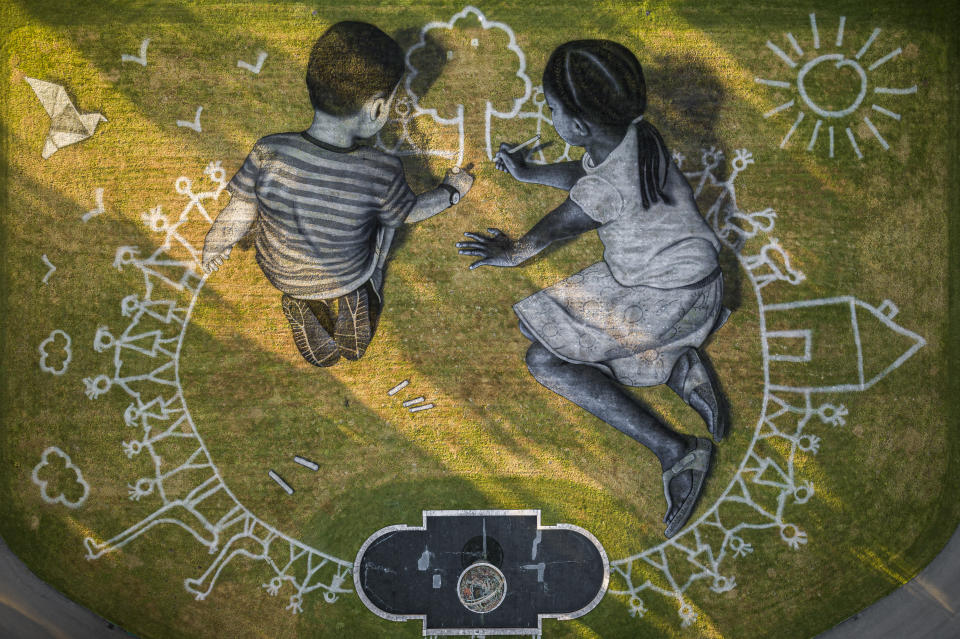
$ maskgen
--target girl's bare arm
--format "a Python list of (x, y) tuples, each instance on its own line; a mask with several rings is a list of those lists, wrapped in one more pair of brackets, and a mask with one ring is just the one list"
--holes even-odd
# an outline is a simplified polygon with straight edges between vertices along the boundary
[(526, 162), (526, 150), (522, 150), (512, 153), (508, 153), (509, 145), (503, 143), (494, 159), (497, 167), (508, 172), (516, 179), (522, 182), (546, 185), (569, 191), (577, 181), (585, 174), (580, 162), (574, 161), (541, 165)]
[(540, 252), (552, 243), (574, 237), (597, 228), (601, 225), (591, 218), (573, 201), (567, 199), (562, 204), (542, 218), (521, 238), (514, 240), (495, 227), (487, 229), (489, 236), (469, 232), (464, 234), (473, 241), (456, 243), (460, 254), (482, 258), (470, 265), (471, 270), (483, 265), (506, 267), (517, 266)]

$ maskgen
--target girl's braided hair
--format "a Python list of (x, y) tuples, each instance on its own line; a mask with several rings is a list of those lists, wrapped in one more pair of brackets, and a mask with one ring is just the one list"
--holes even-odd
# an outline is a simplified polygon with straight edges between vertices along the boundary
[(575, 40), (561, 45), (550, 56), (543, 77), (543, 84), (562, 104), (565, 110), (573, 115), (601, 125), (632, 126), (636, 128), (638, 147), (639, 181), (643, 207), (648, 208), (659, 200), (670, 203), (665, 191), (669, 158), (665, 144), (658, 130), (646, 120), (640, 119), (646, 108), (646, 88), (641, 66), (632, 52), (620, 44), (607, 40)]

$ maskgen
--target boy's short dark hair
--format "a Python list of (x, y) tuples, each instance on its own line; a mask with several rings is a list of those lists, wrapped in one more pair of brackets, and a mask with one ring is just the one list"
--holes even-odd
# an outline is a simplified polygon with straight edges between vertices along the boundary
[(351, 115), (359, 111), (366, 100), (380, 92), (389, 94), (400, 80), (404, 70), (404, 55), (402, 50), (392, 38), (374, 25), (362, 22), (344, 21), (331, 26), (313, 45), (307, 70), (306, 79), (311, 102), (314, 108), (335, 116)]

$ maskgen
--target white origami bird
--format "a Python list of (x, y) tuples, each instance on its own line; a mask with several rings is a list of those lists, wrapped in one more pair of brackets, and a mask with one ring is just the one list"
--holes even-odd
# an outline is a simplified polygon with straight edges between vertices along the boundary
[(64, 88), (60, 85), (28, 77), (25, 77), (51, 119), (50, 125), (42, 155), (45, 160), (60, 148), (90, 138), (100, 122), (107, 122), (106, 118), (101, 113), (92, 113), (80, 114), (69, 98)]

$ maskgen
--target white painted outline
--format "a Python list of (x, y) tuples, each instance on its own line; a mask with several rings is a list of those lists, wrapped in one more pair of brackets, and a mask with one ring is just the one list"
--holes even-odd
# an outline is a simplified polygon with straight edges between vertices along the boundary
[(146, 38), (141, 41), (138, 56), (126, 54), (121, 54), (121, 62), (133, 62), (145, 67), (147, 66), (147, 49), (150, 42), (150, 38)]
[[(841, 118), (854, 112), (861, 104), (867, 92), (867, 78), (866, 73), (856, 61), (847, 59), (841, 54), (824, 54), (806, 63), (800, 70), (797, 77), (797, 85), (799, 94), (809, 108), (818, 115), (825, 118)], [(808, 95), (804, 82), (805, 75), (816, 66), (825, 61), (836, 61), (836, 68), (849, 67), (856, 72), (860, 80), (860, 88), (856, 97), (847, 108), (840, 110), (827, 110), (822, 108)]]
[[(868, 389), (901, 365), (926, 344), (925, 338), (896, 324), (892, 319), (900, 311), (891, 300), (886, 300), (877, 308), (851, 296), (836, 296), (838, 297), (766, 305), (765, 313), (834, 305), (848, 306), (857, 357), (858, 378), (855, 383), (816, 387), (806, 386), (769, 385), (770, 390), (777, 392), (796, 392), (827, 393), (863, 391)], [(866, 311), (893, 332), (914, 341), (913, 345), (892, 363), (870, 379), (866, 379), (863, 363), (863, 347), (861, 343), (857, 313), (858, 309)]]
[(785, 35), (792, 48), (797, 54), (799, 56), (803, 56), (804, 52), (797, 41), (793, 34), (788, 32)]
[(604, 573), (601, 587), (595, 597), (585, 607), (570, 613), (548, 613), (538, 614), (538, 629), (512, 629), (500, 628), (479, 630), (485, 635), (542, 635), (542, 619), (571, 620), (585, 615), (596, 607), (608, 591), (611, 565), (605, 549), (597, 538), (589, 531), (573, 524), (561, 523), (549, 526), (541, 525), (541, 511), (538, 509), (496, 510), (422, 510), (422, 523), (419, 527), (402, 524), (387, 526), (373, 533), (360, 547), (353, 564), (354, 591), (369, 610), (381, 618), (391, 621), (421, 620), (423, 627), (422, 632), (423, 636), (441, 636), (476, 634), (479, 629), (428, 629), (426, 615), (400, 615), (386, 612), (375, 605), (364, 593), (359, 576), (362, 557), (371, 544), (381, 537), (400, 531), (426, 531), (428, 517), (463, 516), (493, 517), (504, 516), (536, 516), (537, 530), (563, 529), (573, 531), (587, 538), (596, 548), (600, 554)]
[[(770, 40), (766, 40), (766, 46), (791, 69), (797, 69), (795, 81), (799, 98), (800, 113), (780, 142), (779, 148), (784, 149), (804, 120), (804, 108), (809, 108), (817, 117), (806, 150), (813, 151), (824, 119), (840, 119), (853, 115), (864, 106), (870, 83), (868, 73), (897, 58), (903, 51), (901, 47), (897, 47), (873, 62), (865, 69), (866, 62), (860, 62), (882, 31), (876, 27), (852, 59), (842, 52), (824, 53), (804, 62), (805, 53), (796, 37), (790, 32), (785, 33), (785, 37), (798, 59), (792, 58)], [(834, 62), (837, 69), (848, 67), (855, 72), (860, 82), (858, 92), (843, 109), (827, 109), (818, 104), (809, 94), (805, 85), (805, 78), (815, 67), (827, 61)], [(890, 145), (867, 116), (861, 113), (856, 116), (864, 122), (879, 143), (882, 151), (890, 151)], [(904, 95), (917, 93), (915, 86), (904, 88), (874, 86), (873, 94)], [(780, 89), (789, 89), (794, 85), (788, 80), (754, 77), (754, 82)], [(844, 123), (843, 127), (853, 152), (861, 162), (864, 157), (852, 129)], [(809, 18), (814, 51), (819, 50), (821, 42), (815, 13), (810, 13)], [(788, 100), (762, 114), (765, 119), (792, 108), (797, 102), (796, 98)], [(846, 16), (839, 16), (835, 44), (838, 49), (843, 44)], [(871, 109), (900, 121), (900, 115), (877, 104), (871, 104)], [(829, 158), (835, 158), (835, 140), (834, 127), (829, 125)]]
[(202, 106), (198, 106), (193, 121), (179, 120), (175, 121), (178, 127), (188, 128), (198, 133), (202, 133), (202, 128), (200, 122), (200, 118), (203, 108)]
[[(758, 305), (764, 382), (762, 409), (745, 456), (723, 493), (702, 515), (673, 538), (634, 555), (611, 562), (611, 570), (619, 576), (626, 587), (621, 590), (610, 589), (609, 593), (627, 598), (631, 616), (642, 617), (648, 610), (640, 595), (646, 590), (675, 600), (682, 628), (690, 626), (698, 616), (687, 594), (692, 584), (705, 579), (713, 592), (724, 592), (736, 587), (736, 579), (722, 568), (725, 561), (752, 553), (752, 545), (745, 540), (745, 532), (774, 529), (784, 543), (795, 551), (808, 542), (807, 533), (786, 518), (786, 506), (805, 503), (815, 494), (813, 482), (798, 477), (795, 461), (797, 450), (816, 455), (820, 446), (820, 438), (806, 431), (813, 417), (834, 427), (845, 425), (846, 407), (829, 403), (813, 404), (817, 394), (866, 390), (906, 361), (926, 343), (920, 336), (891, 322), (898, 309), (887, 300), (877, 309), (851, 296), (775, 304), (764, 303), (763, 288), (772, 283), (797, 285), (803, 276), (789, 266), (789, 256), (769, 234), (773, 231), (775, 214), (768, 209), (766, 225), (745, 232), (735, 220), (755, 215), (742, 212), (737, 205), (734, 181), (753, 159), (747, 151), (739, 150), (724, 181), (716, 177), (723, 154), (712, 147), (701, 151), (702, 170), (684, 172), (700, 200), (706, 188), (720, 189), (716, 200), (704, 215), (723, 243), (735, 252), (753, 288)], [(850, 304), (852, 326), (858, 350), (858, 378), (855, 383), (825, 387), (801, 386), (778, 386), (771, 384), (771, 364), (791, 360), (770, 354), (769, 339), (789, 333), (806, 338), (807, 329), (773, 332), (767, 329), (767, 314), (838, 303)], [(856, 319), (855, 309), (867, 310), (894, 332), (914, 339), (914, 345), (878, 374), (868, 380), (864, 379), (862, 351)], [(724, 521), (719, 509), (727, 503), (750, 507), (757, 519), (734, 523)], [(775, 439), (789, 450), (785, 464), (758, 452), (758, 443)], [(637, 570), (654, 568), (664, 577), (667, 588), (648, 580), (633, 582)], [(680, 553), (688, 564), (681, 570), (691, 576), (681, 583), (675, 576), (669, 556)], [(780, 495), (772, 502), (762, 500), (750, 491), (754, 485), (777, 489)], [(753, 255), (744, 249), (747, 242), (763, 241), (763, 247)], [(779, 273), (773, 272), (774, 256), (784, 260)], [(723, 536), (719, 545), (707, 539), (717, 539), (716, 530)], [(805, 343), (804, 358), (813, 354)], [(685, 158), (677, 153), (681, 166)]]
[[(136, 246), (121, 246), (117, 252), (114, 267), (134, 266), (144, 274), (146, 296), (128, 295), (121, 304), (124, 316), (133, 318), (121, 337), (111, 341), (106, 334), (100, 335), (100, 345), (115, 349), (114, 373), (84, 379), (90, 398), (119, 387), (134, 399), (123, 416), (129, 426), (143, 430), (142, 439), (123, 443), (129, 457), (148, 450), (156, 469), (153, 477), (142, 478), (130, 486), (132, 500), (154, 495), (163, 502), (157, 510), (106, 542), (85, 538), (88, 560), (121, 548), (160, 522), (181, 527), (217, 556), (200, 578), (185, 580), (185, 588), (201, 600), (211, 592), (223, 568), (238, 556), (267, 563), (275, 574), (263, 587), (273, 596), (288, 582), (295, 588), (286, 609), (300, 613), (304, 595), (321, 588), (328, 604), (350, 591), (342, 586), (354, 566), (285, 535), (251, 513), (226, 486), (196, 429), (184, 400), (179, 378), (179, 358), (186, 329), (199, 293), (207, 279), (198, 275), (200, 252), (177, 231), (194, 210), (211, 222), (202, 201), (218, 198), (226, 183), (220, 163), (211, 163), (204, 172), (218, 185), (214, 191), (194, 195), (187, 177), (176, 180), (177, 191), (191, 198), (176, 223), (163, 222), (164, 243), (148, 257), (142, 259)], [(721, 497), (696, 520), (670, 540), (609, 565), (626, 581), (626, 590), (609, 592), (628, 598), (631, 616), (642, 616), (646, 609), (639, 595), (646, 589), (676, 600), (682, 627), (696, 620), (696, 611), (686, 596), (690, 585), (705, 578), (711, 581), (710, 589), (720, 593), (736, 587), (735, 577), (720, 573), (724, 558), (745, 556), (753, 550), (741, 534), (752, 530), (775, 529), (790, 547), (798, 548), (807, 541), (805, 532), (783, 518), (788, 498), (801, 505), (813, 495), (813, 483), (795, 477), (794, 458), (795, 450), (817, 451), (819, 438), (802, 432), (813, 415), (833, 427), (845, 425), (847, 410), (842, 404), (822, 403), (815, 407), (810, 399), (817, 393), (865, 389), (899, 366), (926, 343), (920, 337), (888, 321), (897, 313), (892, 301), (874, 309), (855, 299), (897, 332), (915, 337), (915, 345), (872, 380), (828, 388), (782, 387), (775, 395), (770, 383), (770, 357), (766, 345), (766, 311), (779, 310), (778, 305), (763, 305), (762, 287), (773, 282), (798, 282), (753, 271), (763, 266), (769, 272), (770, 260), (742, 254), (746, 243), (756, 238), (768, 244), (777, 214), (771, 209), (748, 213), (737, 206), (734, 180), (754, 159), (746, 149), (738, 150), (724, 181), (716, 178), (723, 153), (713, 148), (701, 150), (702, 170), (684, 173), (694, 183), (697, 198), (709, 187), (720, 190), (716, 199), (704, 215), (724, 244), (734, 250), (747, 274), (758, 302), (765, 392), (761, 412), (746, 455)], [(166, 347), (167, 340), (155, 335), (149, 351), (159, 360), (154, 371), (125, 374), (121, 354), (146, 335), (136, 324), (147, 316), (160, 319), (176, 330), (172, 351)], [(170, 500), (162, 488), (164, 480), (186, 469), (209, 469), (210, 476), (184, 497)], [(172, 470), (164, 470), (156, 447), (172, 437), (194, 439), (198, 449)], [(207, 520), (196, 508), (206, 498), (221, 491), (235, 504), (217, 521)], [(759, 519), (725, 526), (717, 512), (725, 502), (752, 506)], [(788, 444), (790, 452), (785, 468), (756, 452), (756, 443), (778, 437)], [(682, 584), (675, 581), (666, 552), (669, 547), (680, 552), (698, 569)], [(633, 562), (655, 567), (666, 577), (669, 588), (631, 581)], [(748, 489), (751, 484), (779, 487), (780, 495), (771, 506), (755, 502)], [(724, 539), (716, 549), (703, 540), (700, 527), (720, 529)], [(542, 104), (534, 93), (533, 100), (541, 112), (518, 112), (517, 118), (537, 118), (537, 126), (550, 121), (542, 116)], [(290, 560), (276, 563), (270, 553), (270, 544), (284, 544)], [(413, 149), (395, 154), (443, 155), (448, 152)], [(185, 274), (179, 278), (162, 273), (161, 266), (182, 268)], [(173, 248), (187, 251), (187, 259), (172, 259), (166, 254)], [(306, 577), (300, 580), (292, 574), (296, 565), (306, 563)], [(878, 93), (916, 92), (912, 89), (874, 89)], [(146, 396), (137, 390), (137, 384), (154, 384)], [(825, 303), (815, 300), (796, 303), (798, 307)], [(799, 402), (778, 395), (797, 392)], [(675, 160), (681, 168), (686, 158), (675, 152)], [(833, 126), (829, 127), (832, 158), (833, 152)], [(255, 549), (233, 548), (242, 543)], [(325, 572), (327, 581), (316, 578)], [(786, 424), (776, 423), (785, 415)]]
[(812, 151), (817, 140), (819, 131), (823, 123), (820, 119), (817, 119), (812, 133), (811, 138), (807, 147), (807, 151)]
[(779, 47), (773, 43), (769, 39), (766, 43), (767, 47), (782, 60), (791, 68), (795, 68), (797, 66), (797, 62), (792, 59)]
[[(72, 340), (69, 334), (64, 331), (59, 329), (54, 329), (47, 338), (42, 341), (38, 347), (38, 351), (40, 355), (39, 366), (42, 371), (57, 376), (61, 376), (67, 372), (69, 365), (72, 360)], [(61, 367), (55, 369), (47, 364), (47, 360), (50, 356), (46, 349), (59, 337), (63, 337), (66, 343), (63, 349), (65, 356)]]
[[(61, 504), (72, 509), (76, 509), (83, 505), (89, 495), (90, 489), (88, 482), (83, 478), (82, 473), (78, 467), (74, 465), (70, 457), (57, 446), (50, 446), (43, 451), (40, 462), (33, 469), (31, 475), (32, 482), (40, 487), (40, 495), (42, 500), (50, 505)], [(75, 481), (83, 487), (83, 493), (76, 502), (68, 501), (62, 493), (53, 498), (48, 495), (46, 490), (48, 482), (40, 479), (39, 474), (43, 467), (49, 464), (48, 457), (52, 453), (64, 459), (66, 469), (74, 471), (75, 475)]]
[(869, 118), (868, 116), (864, 116), (863, 120), (870, 130), (874, 136), (878, 141), (884, 150), (889, 150), (890, 145), (887, 142), (882, 136), (874, 124)]
[(876, 61), (868, 67), (868, 71), (872, 71), (891, 59), (902, 53), (902, 49), (899, 47), (889, 53)]
[(915, 85), (908, 88), (899, 88), (877, 87), (874, 88), (874, 92), (878, 94), (899, 95), (917, 94), (917, 86)]
[(852, 148), (859, 159), (863, 159), (863, 154), (858, 145), (852, 130), (849, 126), (845, 128), (846, 133)]
[(782, 354), (770, 355), (770, 361), (803, 362), (810, 362), (812, 357), (812, 331), (808, 329), (801, 330), (775, 331), (766, 332), (767, 346), (768, 353), (770, 350), (770, 343), (771, 339), (803, 339), (803, 355), (784, 355)]
[(104, 188), (96, 188), (94, 193), (96, 208), (90, 210), (83, 214), (81, 217), (82, 222), (86, 223), (92, 218), (102, 214), (105, 212), (104, 199)]
[(854, 57), (858, 60), (865, 54), (881, 31), (881, 28), (875, 28), (865, 43), (857, 53)]
[(464, 116), (463, 105), (457, 105), (457, 116), (453, 118), (444, 118), (439, 115), (436, 109), (422, 108), (419, 103), (420, 96), (416, 95), (410, 86), (419, 73), (411, 62), (411, 56), (418, 50), (426, 46), (426, 36), (428, 31), (435, 29), (453, 30), (455, 23), (471, 14), (476, 16), (484, 30), (495, 28), (504, 31), (509, 37), (508, 50), (513, 52), (519, 59), (519, 67), (514, 75), (524, 83), (524, 93), (522, 97), (513, 99), (513, 108), (503, 113), (495, 108), (489, 100), (486, 104), (485, 118), (487, 133), (487, 155), (489, 160), (492, 156), (489, 134), (491, 116), (506, 119), (516, 117), (521, 107), (530, 98), (532, 87), (531, 79), (526, 75), (526, 61), (524, 53), (517, 44), (514, 31), (504, 23), (490, 20), (476, 7), (468, 5), (446, 22), (434, 21), (427, 24), (421, 29), (419, 41), (408, 49), (405, 56), (405, 62), (408, 72), (405, 81), (405, 89), (413, 103), (415, 113), (413, 117), (422, 114), (428, 115), (440, 124), (459, 126), (460, 146), (457, 162), (458, 167), (463, 162), (464, 144)]
[(798, 127), (805, 117), (805, 113), (802, 111), (800, 111), (797, 118), (782, 140), (779, 146), (782, 150), (784, 148)]
[[(143, 258), (137, 246), (119, 246), (113, 264), (119, 271), (130, 266), (143, 273), (145, 293), (125, 296), (120, 309), (130, 324), (116, 337), (105, 326), (98, 329), (94, 342), (95, 350), (113, 352), (113, 372), (83, 379), (87, 394), (92, 400), (113, 389), (120, 389), (132, 399), (123, 416), (126, 425), (140, 432), (136, 438), (122, 443), (123, 452), (130, 458), (147, 453), (153, 471), (128, 485), (131, 500), (153, 499), (158, 501), (156, 510), (106, 541), (86, 536), (84, 543), (88, 561), (118, 550), (161, 523), (181, 527), (212, 554), (212, 561), (200, 576), (185, 579), (183, 587), (201, 601), (211, 593), (223, 569), (238, 557), (264, 562), (274, 573), (263, 587), (273, 596), (287, 583), (293, 590), (286, 609), (301, 613), (303, 596), (320, 589), (327, 603), (334, 603), (340, 595), (352, 592), (344, 586), (353, 564), (323, 552), (282, 533), (256, 516), (237, 499), (215, 465), (186, 405), (180, 378), (180, 357), (187, 329), (199, 295), (208, 277), (200, 274), (201, 251), (183, 235), (180, 228), (199, 217), (208, 224), (213, 221), (205, 206), (219, 199), (227, 184), (226, 174), (219, 162), (211, 162), (203, 171), (215, 188), (195, 193), (191, 179), (182, 176), (174, 182), (175, 190), (188, 199), (176, 220), (169, 219), (158, 206), (143, 216), (163, 239), (158, 248)], [(176, 496), (167, 493), (166, 482), (187, 471), (203, 472), (193, 487)], [(130, 369), (124, 361), (131, 350), (154, 360), (153, 369)], [(175, 459), (164, 459), (166, 442), (178, 442)], [(154, 327), (158, 321), (169, 329), (150, 330), (140, 326), (141, 321)], [(181, 453), (183, 441), (193, 442), (191, 454)], [(219, 496), (228, 498), (214, 511)]]
[(41, 260), (45, 266), (47, 266), (48, 270), (41, 280), (42, 285), (46, 285), (53, 274), (57, 269), (55, 265), (51, 262), (46, 254), (41, 255)]
[(260, 50), (255, 63), (251, 64), (242, 60), (237, 60), (237, 67), (240, 68), (245, 69), (255, 74), (259, 74), (268, 55), (265, 51)]

